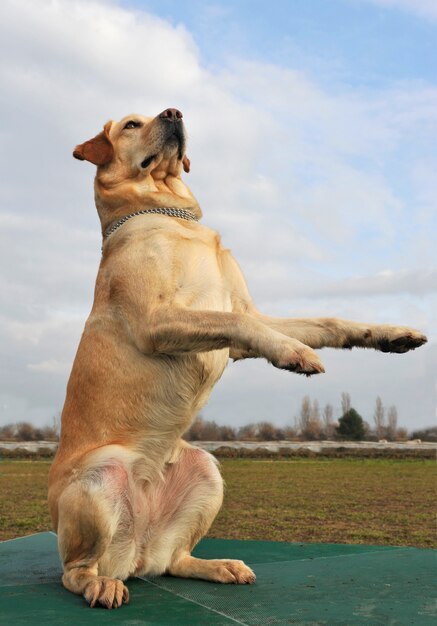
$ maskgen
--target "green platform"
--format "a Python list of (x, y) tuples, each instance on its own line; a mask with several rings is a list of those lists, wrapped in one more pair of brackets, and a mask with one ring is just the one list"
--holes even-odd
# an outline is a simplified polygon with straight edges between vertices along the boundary
[(207, 539), (201, 542), (195, 552), (196, 556), (208, 558), (240, 558), (252, 566), (257, 575), (257, 584), (245, 586), (226, 585), (167, 577), (129, 580), (130, 603), (117, 610), (89, 609), (83, 598), (67, 592), (60, 583), (61, 572), (54, 533), (39, 534), (0, 543), (0, 625), (57, 625), (114, 624), (126, 626), (153, 625), (171, 626), (182, 625), (228, 626), (237, 624), (251, 626), (327, 625), (416, 626), (437, 624), (436, 588), (437, 576), (437, 551), (411, 548), (347, 545), (301, 544)]

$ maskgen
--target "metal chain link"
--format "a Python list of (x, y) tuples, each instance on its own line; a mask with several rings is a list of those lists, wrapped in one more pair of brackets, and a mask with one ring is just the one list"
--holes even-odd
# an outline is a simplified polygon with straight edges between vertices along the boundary
[(198, 221), (198, 219), (194, 213), (187, 209), (182, 209), (170, 207), (156, 207), (156, 208), (141, 210), (125, 216), (115, 223), (115, 224), (105, 231), (103, 238), (105, 239), (109, 236), (123, 224), (128, 220), (133, 217), (144, 214), (161, 214), (176, 217), (190, 221)]

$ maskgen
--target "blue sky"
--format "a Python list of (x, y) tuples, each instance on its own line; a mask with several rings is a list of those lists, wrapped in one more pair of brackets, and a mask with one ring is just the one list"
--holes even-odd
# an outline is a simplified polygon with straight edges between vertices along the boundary
[(210, 68), (220, 68), (232, 56), (248, 57), (285, 66), (296, 66), (321, 80), (327, 88), (374, 88), (383, 83), (401, 80), (435, 80), (437, 73), (436, 55), (437, 50), (435, 21), (425, 19), (420, 14), (397, 7), (385, 7), (358, 0), (274, 0), (267, 2), (260, 0), (240, 0), (215, 2), (164, 0), (140, 0), (136, 2), (124, 1), (125, 6), (148, 10), (174, 24), (184, 24), (193, 35), (201, 51), (203, 62)]
[[(202, 63), (213, 71), (220, 72), (237, 57), (296, 69), (312, 78), (329, 93), (372, 94), (407, 83), (435, 83), (437, 76), (437, 19), (426, 19), (418, 12), (397, 6), (383, 6), (364, 0), (302, 0), (265, 2), (260, 0), (209, 3), (200, 1), (179, 2), (171, 0), (141, 0), (137, 2), (125, 2), (126, 6), (149, 10), (176, 25), (183, 24), (192, 35), (199, 49)], [(434, 147), (417, 135), (411, 138), (406, 160), (400, 155), (394, 158), (395, 163), (384, 163), (385, 175), (396, 178), (396, 185), (407, 198), (410, 191), (406, 178), (399, 173), (409, 165), (409, 160), (415, 150), (435, 157)], [(359, 154), (355, 161), (363, 168), (369, 167), (369, 159)], [(411, 229), (411, 223), (407, 213), (404, 217), (407, 232)], [(416, 3), (412, 0), (409, 9)]]
[(398, 407), (400, 423), (411, 429), (436, 421), (437, 361), (437, 152), (437, 5), (435, 0), (334, 0), (199, 2), (100, 0), (4, 0), (0, 5), (0, 112), (4, 121), (0, 159), (0, 287), (3, 297), (0, 314), (0, 424), (26, 419), (45, 424), (61, 410), (72, 361), (90, 307), (100, 251), (99, 230), (93, 200), (93, 167), (71, 159), (72, 147), (97, 133), (105, 122), (135, 111), (151, 116), (172, 105), (183, 110), (189, 137), (188, 152), (192, 166), (187, 181), (203, 208), (205, 224), (218, 230), (240, 263), (257, 306), (268, 315), (302, 317), (334, 316), (366, 322), (411, 325), (429, 334), (429, 345), (407, 356), (385, 355), (370, 351), (321, 351), (327, 374), (308, 380), (278, 371), (261, 360), (230, 364), (203, 413), (221, 423), (239, 424), (267, 419), (280, 424), (292, 423), (304, 394), (339, 409), (341, 392), (350, 391), (353, 404), (370, 423), (376, 396)]
[[(214, 73), (220, 74), (238, 58), (298, 71), (321, 86), (327, 95), (345, 94), (352, 98), (375, 99), (388, 90), (402, 90), (412, 85), (435, 84), (437, 76), (437, 17), (431, 1), (399, 0), (376, 2), (361, 0), (301, 0), (264, 2), (260, 0), (223, 2), (141, 0), (136, 2), (126, 1), (123, 6), (152, 12), (175, 26), (183, 25), (192, 36), (199, 51), (201, 63)], [(358, 170), (372, 172), (386, 179), (404, 203), (396, 234), (400, 258), (421, 229), (437, 228), (436, 214), (421, 224), (417, 214), (417, 199), (410, 171), (412, 161), (419, 154), (422, 162), (429, 156), (431, 162), (436, 159), (435, 144), (430, 143), (426, 124), (419, 129), (413, 125), (410, 135), (406, 127), (404, 140), (393, 149), (387, 158), (381, 159), (379, 153), (349, 155), (349, 160)], [(371, 245), (378, 264), (390, 264), (394, 250), (387, 250), (386, 242), (380, 240), (371, 224), (362, 224), (358, 249), (354, 240), (347, 268), (343, 258), (324, 270), (339, 275), (349, 272), (358, 252), (357, 271), (367, 245)], [(312, 182), (324, 174), (307, 163), (296, 164), (302, 181)], [(296, 215), (295, 220), (302, 232), (306, 232), (308, 224)], [(239, 92), (238, 97), (251, 101), (251, 95)], [(316, 130), (312, 141), (318, 141)], [(324, 234), (313, 234), (323, 240)], [(265, 172), (267, 167), (262, 163), (261, 168)]]

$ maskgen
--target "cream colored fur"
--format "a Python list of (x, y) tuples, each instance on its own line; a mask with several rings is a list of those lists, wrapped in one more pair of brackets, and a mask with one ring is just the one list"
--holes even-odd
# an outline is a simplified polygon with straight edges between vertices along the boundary
[[(141, 215), (131, 219), (104, 240), (102, 258), (96, 283), (94, 303), (82, 336), (67, 389), (59, 449), (50, 472), (49, 503), (64, 568), (64, 587), (85, 597), (91, 606), (117, 607), (129, 600), (124, 580), (133, 575), (169, 573), (176, 576), (201, 578), (228, 583), (253, 583), (256, 577), (242, 561), (193, 559), (191, 549), (208, 530), (222, 504), (223, 486), (216, 462), (210, 455), (180, 439), (206, 401), (231, 358), (266, 358), (273, 366), (312, 376), (325, 370), (314, 348), (361, 346), (400, 353), (416, 347), (427, 341), (421, 333), (405, 327), (364, 324), (335, 319), (277, 319), (260, 314), (252, 302), (239, 267), (229, 251), (222, 246), (219, 235), (204, 224), (162, 215)], [(154, 119), (132, 114), (118, 122), (108, 122), (101, 134), (77, 147), (73, 155), (96, 164), (95, 195), (103, 233), (121, 217), (141, 209), (166, 206), (190, 209), (201, 219), (200, 207), (181, 177), (181, 169), (189, 170), (181, 114), (170, 108)]]

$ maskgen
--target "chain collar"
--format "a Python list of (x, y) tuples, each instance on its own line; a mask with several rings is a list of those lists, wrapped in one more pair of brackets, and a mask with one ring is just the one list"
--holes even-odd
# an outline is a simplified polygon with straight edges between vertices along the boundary
[(160, 214), (175, 217), (189, 221), (198, 221), (198, 219), (194, 213), (187, 209), (183, 209), (167, 207), (156, 207), (158, 208), (147, 209), (138, 211), (123, 217), (104, 232), (103, 238), (104, 240), (108, 237), (128, 220), (136, 216), (144, 214)]

